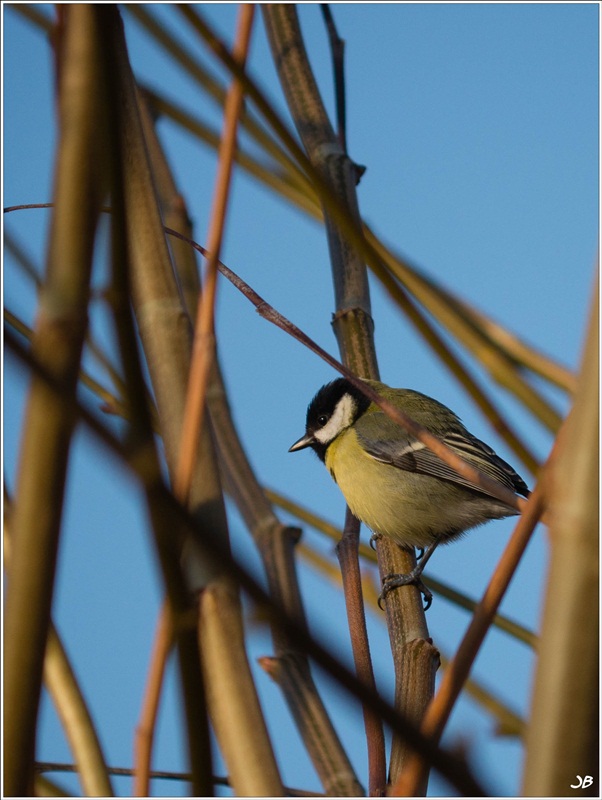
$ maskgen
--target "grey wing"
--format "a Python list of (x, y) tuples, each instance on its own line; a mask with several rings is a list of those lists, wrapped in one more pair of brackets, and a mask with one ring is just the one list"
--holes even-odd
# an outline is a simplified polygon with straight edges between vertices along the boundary
[[(488, 494), (482, 488), (457, 473), (417, 439), (404, 432), (400, 435), (400, 428), (391, 420), (380, 420), (372, 419), (371, 431), (378, 429), (381, 434), (378, 439), (371, 437), (369, 432), (356, 429), (360, 443), (365, 451), (375, 459), (407, 471), (424, 474), (461, 485), (478, 492)], [(464, 459), (507, 488), (527, 497), (530, 492), (523, 480), (509, 464), (502, 459), (487, 445), (475, 437), (462, 427), (450, 432), (439, 438), (451, 449)], [(383, 433), (388, 430), (391, 434), (389, 438), (381, 438)], [(393, 425), (394, 429), (389, 426), (389, 422)]]

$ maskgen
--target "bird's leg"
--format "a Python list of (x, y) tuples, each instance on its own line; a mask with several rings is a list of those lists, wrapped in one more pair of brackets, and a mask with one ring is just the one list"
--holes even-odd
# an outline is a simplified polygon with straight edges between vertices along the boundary
[(404, 574), (391, 574), (384, 577), (382, 583), (382, 592), (379, 598), (379, 606), (381, 606), (381, 602), (392, 589), (397, 588), (404, 585), (415, 584), (424, 596), (425, 604), (425, 611), (429, 608), (432, 602), (432, 594), (429, 589), (425, 586), (421, 579), (421, 575), (428, 561), (439, 543), (440, 539), (436, 539), (425, 549), (419, 562), (410, 573)]

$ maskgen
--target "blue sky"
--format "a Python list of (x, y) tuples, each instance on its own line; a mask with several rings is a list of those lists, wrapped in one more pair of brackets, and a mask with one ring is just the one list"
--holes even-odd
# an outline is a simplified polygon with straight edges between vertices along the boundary
[[(349, 152), (367, 170), (357, 190), (362, 216), (388, 245), (494, 318), (568, 367), (577, 366), (592, 288), (598, 239), (598, 7), (597, 3), (467, 4), (357, 4), (332, 5), (346, 51)], [(132, 740), (162, 587), (149, 540), (142, 498), (133, 480), (81, 429), (74, 444), (53, 614), (89, 700), (111, 765), (131, 764)], [(321, 465), (307, 454), (289, 455), (286, 449), (302, 433), (306, 406), (316, 389), (333, 375), (325, 364), (257, 316), (250, 305), (227, 283), (220, 284), (217, 322), (220, 357), (240, 433), (262, 482), (309, 504), (332, 521), (342, 523), (345, 504)], [(222, 259), (277, 308), (332, 353), (337, 353), (330, 325), (333, 301), (325, 236), (321, 227), (240, 172), (236, 173)], [(44, 36), (4, 4), (4, 205), (50, 201), (55, 139), (52, 57)], [(376, 280), (371, 283), (377, 349), (383, 381), (424, 391), (452, 407), (472, 431), (519, 467), (469, 400), (397, 312)], [(446, 743), (465, 742), (478, 772), (498, 794), (515, 794), (519, 788), (521, 749), (516, 742), (493, 738), (489, 719), (471, 702), (463, 702), (452, 716)], [(438, 551), (429, 564), (430, 573), (475, 596), (482, 592), (513, 527), (511, 521), (495, 522)], [(272, 652), (266, 632), (251, 622), (250, 654), (286, 784), (318, 791), (320, 787), (275, 686), (255, 666), (255, 657)], [(214, 155), (166, 119), (158, 127), (201, 243), (205, 235), (215, 170)], [(220, 128), (220, 111), (146, 39), (137, 23), (123, 11), (132, 64), (138, 78)], [(518, 711), (526, 714), (534, 660), (527, 648), (492, 630), (477, 661), (474, 673)], [(534, 539), (503, 603), (504, 612), (537, 629), (547, 560), (546, 533), (541, 528)], [(305, 567), (300, 578), (314, 632), (345, 657), (350, 653), (340, 593)], [(26, 384), (22, 370), (6, 358), (4, 400), (5, 476), (12, 491)], [(162, 710), (154, 764), (161, 769), (185, 769), (176, 688), (170, 680)], [(330, 57), (318, 5), (308, 3), (298, 9), (310, 56), (327, 105), (333, 107)], [(45, 210), (13, 213), (4, 222), (41, 269), (49, 215)], [(339, 689), (333, 689), (330, 706), (341, 736), (365, 781), (365, 752), (360, 712), (350, 712)], [(452, 652), (468, 623), (468, 616), (437, 597), (427, 619), (436, 644)], [(252, 40), (249, 69), (283, 113), (287, 114), (258, 14)], [(4, 262), (4, 304), (31, 324), (36, 296), (10, 256)], [(368, 614), (378, 684), (386, 695), (392, 690), (392, 670), (388, 639), (380, 616)], [(542, 459), (548, 454), (551, 437), (496, 386), (497, 399)], [(38, 758), (65, 762), (70, 758), (50, 704), (44, 699)], [(228, 510), (236, 555), (260, 574), (260, 564), (235, 509)], [(211, 4), (200, 8), (230, 42), (237, 5)], [(152, 9), (197, 52), (200, 44), (184, 29), (174, 8), (159, 4)], [(110, 342), (104, 310), (96, 302), (91, 321), (100, 340)], [(155, 793), (186, 793), (185, 785), (156, 784)], [(100, 257), (94, 282), (101, 288), (107, 276)], [(447, 786), (433, 776), (430, 794), (447, 793)], [(116, 792), (128, 794), (130, 781), (115, 779)], [(309, 529), (305, 539), (329, 550)], [(558, 394), (548, 394), (564, 412), (567, 406)], [(77, 784), (66, 778), (60, 781), (73, 792)], [(519, 469), (531, 485), (534, 477)]]

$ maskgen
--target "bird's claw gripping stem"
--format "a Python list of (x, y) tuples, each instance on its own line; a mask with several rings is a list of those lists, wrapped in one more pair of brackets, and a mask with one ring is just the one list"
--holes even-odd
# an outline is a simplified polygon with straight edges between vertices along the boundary
[(433, 597), (431, 592), (423, 582), (420, 576), (423, 569), (416, 568), (409, 573), (405, 574), (390, 574), (385, 577), (382, 582), (382, 591), (377, 603), (382, 609), (382, 602), (390, 591), (401, 586), (415, 584), (424, 597), (425, 602), (424, 611), (428, 610), (432, 603)]

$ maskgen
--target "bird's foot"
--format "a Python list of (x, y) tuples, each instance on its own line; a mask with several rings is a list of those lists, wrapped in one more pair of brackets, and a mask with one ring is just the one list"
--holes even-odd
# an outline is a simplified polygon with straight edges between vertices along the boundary
[(416, 561), (420, 561), (424, 555), (425, 551), (425, 548), (421, 547), (417, 547), (419, 548), (416, 548)]
[(398, 587), (412, 584), (416, 585), (424, 597), (424, 612), (431, 606), (433, 597), (431, 592), (423, 582), (421, 578), (422, 568), (417, 567), (409, 573), (405, 574), (390, 574), (384, 577), (382, 583), (382, 591), (377, 603), (382, 609), (382, 602), (389, 592)]

